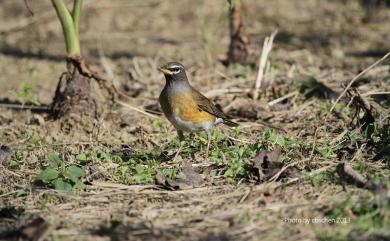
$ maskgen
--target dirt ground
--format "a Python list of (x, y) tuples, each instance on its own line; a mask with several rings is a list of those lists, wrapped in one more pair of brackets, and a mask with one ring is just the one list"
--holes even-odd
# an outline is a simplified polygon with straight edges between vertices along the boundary
[[(390, 8), (377, 8), (370, 16), (357, 0), (277, 0), (271, 1), (243, 0), (245, 27), (258, 57), (265, 37), (278, 29), (265, 78), (266, 82), (259, 100), (252, 100), (246, 89), (253, 87), (258, 70), (237, 65), (225, 66), (220, 62), (225, 58), (229, 40), (227, 6), (224, 0), (181, 1), (142, 0), (126, 1), (85, 0), (80, 26), (82, 54), (97, 71), (132, 98), (121, 98), (114, 108), (100, 110), (97, 118), (85, 126), (71, 125), (50, 119), (48, 112), (60, 74), (65, 70), (65, 48), (60, 25), (49, 1), (27, 1), (34, 16), (30, 14), (22, 0), (2, 0), (0, 4), (0, 166), (0, 239), (5, 240), (310, 240), (390, 240), (389, 167), (390, 59), (385, 60), (357, 80), (351, 87), (360, 93), (372, 108), (354, 115), (359, 104), (346, 93), (333, 112), (329, 111), (336, 98), (356, 75), (386, 54), (390, 48)], [(241, 126), (236, 130), (220, 125), (214, 132), (210, 158), (205, 157), (205, 134), (197, 134), (189, 140), (177, 164), (170, 161), (178, 147), (176, 131), (160, 112), (157, 99), (165, 81), (157, 67), (169, 61), (179, 61), (185, 65), (191, 84), (209, 97)], [(61, 192), (37, 182), (36, 177), (48, 164), (48, 154), (54, 152), (68, 166), (74, 164), (84, 169), (83, 187), (73, 192)], [(156, 174), (173, 178), (184, 161), (190, 161), (203, 180), (201, 185), (173, 190), (172, 186), (156, 184)], [(280, 176), (258, 180), (247, 166), (259, 160), (254, 156), (277, 149), (282, 151), (278, 158), (286, 169), (278, 169)], [(345, 161), (373, 183), (372, 187), (345, 180), (335, 167)], [(105, 93), (93, 82), (93, 94), (99, 104), (105, 102)], [(369, 127), (360, 124), (369, 112), (375, 117)], [(133, 109), (148, 110), (152, 117)]]

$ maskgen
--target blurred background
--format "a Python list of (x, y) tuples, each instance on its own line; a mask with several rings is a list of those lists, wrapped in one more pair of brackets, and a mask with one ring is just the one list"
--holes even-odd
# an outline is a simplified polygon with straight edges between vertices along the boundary
[[(149, 95), (158, 97), (158, 90), (164, 82), (163, 78), (156, 70), (156, 66), (172, 60), (182, 61), (191, 73), (198, 72), (194, 77), (195, 84), (201, 88), (207, 84), (218, 84), (215, 75), (215, 70), (226, 72), (220, 61), (226, 58), (227, 49), (229, 44), (228, 5), (225, 0), (201, 1), (182, 0), (178, 1), (138, 0), (126, 1), (86, 0), (83, 4), (80, 25), (80, 35), (82, 54), (89, 62), (103, 74), (106, 74), (98, 57), (103, 55), (107, 58), (116, 80), (126, 86), (133, 77), (144, 84), (159, 87)], [(262, 43), (265, 37), (278, 28), (271, 58), (280, 71), (285, 73), (293, 64), (307, 72), (314, 72), (332, 66), (334, 73), (339, 68), (345, 68), (349, 71), (356, 71), (374, 58), (381, 56), (389, 49), (390, 31), (390, 12), (385, 6), (385, 1), (331, 0), (276, 0), (272, 1), (252, 0), (243, 0), (242, 14), (244, 22), (244, 28), (250, 39), (257, 57), (260, 55)], [(0, 65), (1, 71), (0, 82), (1, 88), (0, 92), (1, 98), (13, 98), (8, 91), (17, 89), (21, 82), (32, 82), (34, 87), (32, 92), (38, 101), (49, 105), (59, 76), (64, 70), (65, 46), (60, 25), (50, 1), (27, 1), (28, 9), (23, 0), (1, 0), (0, 5)], [(256, 72), (250, 73), (254, 79)], [(66, 1), (70, 7), (71, 1)]]

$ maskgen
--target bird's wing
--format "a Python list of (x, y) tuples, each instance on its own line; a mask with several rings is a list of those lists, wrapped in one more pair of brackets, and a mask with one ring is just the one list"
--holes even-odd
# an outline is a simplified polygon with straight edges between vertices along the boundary
[(200, 110), (204, 111), (216, 117), (221, 118), (224, 122), (226, 124), (232, 126), (237, 126), (238, 124), (229, 120), (229, 118), (223, 113), (206, 97), (196, 90), (194, 88), (192, 92), (193, 93), (193, 97), (197, 104)]

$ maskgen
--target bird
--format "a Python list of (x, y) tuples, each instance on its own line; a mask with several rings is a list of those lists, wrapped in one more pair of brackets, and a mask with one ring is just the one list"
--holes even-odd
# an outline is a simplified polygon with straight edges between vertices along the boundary
[(175, 128), (180, 142), (180, 146), (178, 152), (176, 152), (174, 159), (175, 161), (179, 154), (185, 141), (184, 132), (193, 132), (206, 131), (208, 139), (206, 153), (207, 159), (209, 153), (211, 138), (212, 140), (210, 129), (220, 123), (222, 123), (234, 128), (239, 125), (232, 121), (221, 111), (206, 97), (197, 90), (189, 83), (184, 66), (178, 62), (169, 62), (157, 69), (164, 74), (166, 81), (165, 85), (159, 97), (159, 102), (165, 116)]

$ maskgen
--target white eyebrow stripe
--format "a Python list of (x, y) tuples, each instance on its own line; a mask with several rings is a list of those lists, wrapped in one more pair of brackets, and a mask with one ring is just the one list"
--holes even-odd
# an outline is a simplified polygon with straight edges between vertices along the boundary
[(173, 65), (168, 67), (171, 69), (176, 68), (182, 69), (182, 67), (178, 65)]

